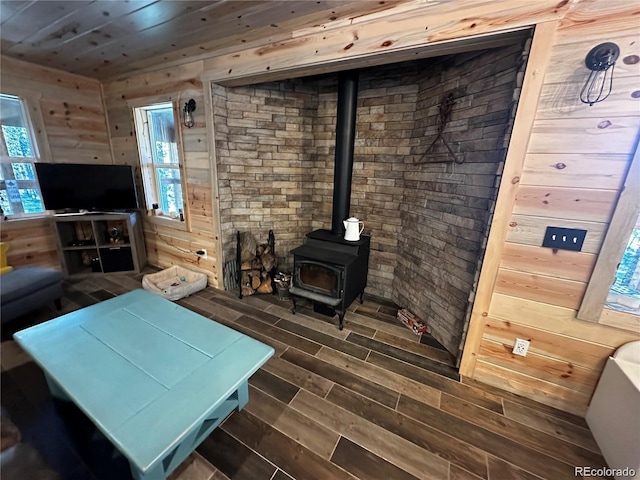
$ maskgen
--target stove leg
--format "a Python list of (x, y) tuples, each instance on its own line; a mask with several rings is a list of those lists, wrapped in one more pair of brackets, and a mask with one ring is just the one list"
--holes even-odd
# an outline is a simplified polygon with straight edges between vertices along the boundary
[(344, 315), (343, 313), (339, 313), (339, 330), (343, 330), (343, 325)]
[(291, 296), (292, 308), (291, 310), (294, 315), (296, 312), (296, 305), (295, 298), (292, 294)]
[(363, 301), (363, 296), (364, 292), (363, 290), (360, 294), (360, 296), (359, 300), (360, 304), (361, 304), (365, 303)]

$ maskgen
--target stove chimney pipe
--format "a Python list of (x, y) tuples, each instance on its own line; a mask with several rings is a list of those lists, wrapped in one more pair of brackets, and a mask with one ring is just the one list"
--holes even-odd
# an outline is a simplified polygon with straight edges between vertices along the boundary
[(344, 230), (343, 221), (349, 217), (354, 147), (356, 128), (356, 119), (358, 84), (358, 70), (340, 72), (338, 79), (338, 89), (337, 112), (334, 181), (332, 223), (331, 233), (336, 236), (344, 237)]

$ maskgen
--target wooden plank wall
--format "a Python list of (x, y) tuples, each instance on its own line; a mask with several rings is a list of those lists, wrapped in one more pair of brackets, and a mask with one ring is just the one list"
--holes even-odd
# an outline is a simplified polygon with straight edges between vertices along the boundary
[[(1, 61), (0, 82), (2, 92), (28, 96), (29, 105), (41, 152), (41, 161), (56, 163), (111, 163), (112, 159), (102, 99), (101, 84), (96, 80), (20, 61), (2, 56)], [(0, 240), (9, 243), (8, 262), (14, 266), (47, 266), (59, 268), (60, 263), (57, 256), (55, 238), (48, 218), (4, 221), (0, 227)]]
[(51, 157), (42, 160), (54, 163), (111, 163), (112, 159), (102, 99), (101, 84), (97, 80), (45, 67), (38, 66), (2, 56), (2, 68), (0, 78), (3, 92), (11, 90), (32, 92), (40, 97), (39, 105), (43, 119)]
[[(217, 239), (214, 226), (213, 199), (216, 190), (212, 182), (208, 129), (212, 128), (212, 123), (207, 120), (202, 81), (198, 78), (202, 71), (202, 62), (195, 62), (153, 73), (134, 76), (125, 80), (104, 84), (105, 101), (115, 162), (139, 166), (139, 159), (132, 115), (132, 104), (157, 103), (167, 101), (177, 101), (181, 111), (184, 104), (193, 97), (197, 106), (194, 114), (195, 126), (190, 129), (181, 126), (186, 172), (187, 207), (186, 212), (189, 218), (190, 232), (155, 223), (147, 219), (143, 223), (148, 263), (164, 268), (173, 265), (191, 265), (206, 272), (209, 278), (209, 285), (217, 287), (219, 277), (216, 261)], [(199, 249), (207, 249), (207, 260), (192, 253)]]
[[(637, 48), (636, 6), (626, 1), (522, 2), (461, 0), (444, 4), (414, 2), (382, 12), (295, 31), (273, 43), (255, 41), (219, 52), (203, 61), (132, 77), (106, 86), (108, 111), (116, 161), (135, 161), (135, 142), (129, 133), (130, 123), (125, 97), (192, 91), (197, 101), (198, 78), (234, 84), (247, 78), (264, 82), (268, 75), (284, 78), (290, 72), (321, 73), (353, 60), (377, 62), (377, 54), (392, 62), (388, 52), (409, 53), (438, 41), (448, 41), (476, 34), (487, 34), (534, 25), (550, 25), (561, 20), (554, 35), (545, 35), (552, 53), (530, 73), (537, 76), (546, 71), (541, 92), (530, 100), (533, 130), (514, 130), (513, 138), (524, 145), (515, 187), (515, 200), (496, 207), (496, 216), (505, 220), (496, 245), (488, 245), (487, 251), (495, 254), (485, 262), (497, 270), (488, 284), (480, 285), (478, 296), (487, 295), (488, 309), (470, 325), (462, 374), (580, 415), (584, 412), (606, 357), (620, 345), (639, 336), (633, 333), (575, 319), (576, 310), (601, 243), (640, 122), (637, 113), (637, 101), (629, 96), (638, 67), (620, 62), (616, 69), (616, 91), (608, 101), (591, 107), (581, 105), (576, 96), (587, 72), (583, 65), (585, 53), (599, 41), (617, 41), (626, 57)], [(170, 243), (190, 249), (198, 235), (213, 235), (208, 227), (188, 234), (158, 230), (167, 234), (168, 242), (157, 240), (148, 226), (146, 230), (150, 263), (162, 265), (191, 259)], [(583, 253), (554, 255), (539, 246), (546, 226), (552, 224), (588, 229), (589, 233)], [(199, 175), (189, 174), (189, 186), (198, 178), (206, 190), (204, 141), (187, 140), (187, 169), (196, 162)], [(524, 359), (509, 354), (516, 335), (531, 340), (531, 353)], [(208, 116), (205, 130), (200, 130), (201, 116), (197, 132), (213, 132)], [(191, 149), (197, 145), (198, 160), (189, 160)], [(212, 264), (215, 278), (221, 266)], [(553, 166), (559, 163), (567, 165), (562, 170)]]
[(48, 267), (61, 269), (56, 247), (56, 240), (54, 235), (51, 220), (47, 217), (41, 217), (36, 219), (5, 221), (0, 224), (0, 241), (8, 244), (7, 264), (15, 267), (32, 266)]
[[(289, 72), (317, 73), (366, 59), (374, 64), (391, 49), (400, 54), (415, 51), (430, 43), (534, 25), (544, 28), (541, 48), (551, 52), (539, 56), (544, 63), (533, 66), (530, 75), (541, 77), (541, 90), (528, 99), (527, 122), (531, 127), (513, 131), (513, 139), (521, 145), (513, 186), (515, 198), (496, 206), (496, 217), (506, 221), (493, 227), (503, 229), (486, 251), (494, 253), (485, 263), (496, 270), (479, 288), (478, 295), (487, 297), (487, 307), (470, 325), (462, 374), (574, 413), (584, 414), (606, 357), (621, 344), (640, 337), (634, 333), (576, 320), (575, 316), (612, 211), (640, 124), (637, 100), (631, 96), (634, 80), (638, 75), (638, 65), (625, 65), (623, 58), (638, 52), (637, 6), (625, 1), (599, 2), (595, 0), (572, 2), (467, 2), (462, 0), (445, 4), (411, 4), (370, 17), (362, 16), (338, 26), (326, 25), (292, 33), (291, 37), (268, 45), (254, 43), (241, 50), (206, 59), (204, 78), (236, 85), (244, 79), (264, 80), (266, 72), (282, 79)], [(583, 59), (591, 47), (603, 41), (617, 41), (624, 52), (616, 69), (616, 91), (608, 101), (590, 108), (578, 102), (579, 89), (587, 74)], [(539, 246), (547, 224), (587, 229), (589, 233), (584, 252), (553, 254)], [(527, 358), (515, 357), (509, 352), (517, 335), (531, 340), (531, 352)]]
[[(625, 1), (530, 2), (472, 1), (461, 0), (444, 4), (410, 4), (373, 15), (293, 32), (291, 36), (269, 44), (254, 42), (232, 52), (223, 52), (204, 61), (204, 78), (236, 85), (244, 79), (264, 82), (266, 73), (284, 79), (288, 72), (318, 73), (342, 67), (350, 60), (376, 62), (395, 53), (417, 52), (427, 44), (534, 25), (544, 28), (541, 49), (551, 50), (529, 74), (543, 79), (540, 91), (527, 101), (526, 126), (522, 130), (514, 129), (512, 139), (523, 147), (518, 150), (517, 168), (506, 164), (505, 173), (514, 170), (513, 198), (497, 204), (494, 227), (500, 230), (486, 249), (492, 257), (485, 259), (485, 268), (495, 269), (479, 287), (477, 298), (486, 298), (486, 310), (477, 313), (471, 323), (461, 370), (462, 374), (580, 415), (584, 413), (606, 357), (621, 344), (640, 337), (635, 333), (576, 320), (575, 315), (601, 244), (640, 123), (637, 100), (630, 96), (639, 66), (624, 64), (624, 58), (638, 52), (637, 6)], [(623, 51), (616, 73), (616, 90), (610, 99), (591, 108), (578, 101), (579, 89), (587, 74), (583, 59), (591, 47), (602, 41), (618, 41)], [(584, 252), (552, 254), (539, 246), (547, 224), (587, 229), (589, 233)], [(527, 358), (515, 357), (509, 352), (517, 335), (531, 340), (531, 352)]]
[[(377, 55), (392, 63), (393, 55), (417, 51), (433, 43), (560, 21), (554, 35), (547, 36), (552, 48), (550, 59), (530, 73), (546, 72), (540, 94), (530, 99), (533, 130), (514, 130), (512, 138), (526, 145), (514, 186), (516, 200), (497, 204), (495, 217), (506, 221), (492, 226), (500, 230), (497, 243), (486, 248), (494, 257), (485, 259), (485, 268), (496, 268), (490, 282), (480, 283), (477, 297), (486, 295), (488, 308), (471, 322), (461, 374), (577, 414), (583, 414), (606, 357), (621, 344), (639, 338), (640, 334), (575, 319), (576, 311), (602, 242), (640, 124), (637, 99), (631, 97), (640, 64), (626, 64), (623, 58), (639, 54), (638, 5), (625, 0), (535, 1), (530, 2), (458, 0), (444, 3), (411, 2), (400, 7), (294, 31), (273, 41), (269, 38), (229, 47), (202, 61), (163, 69), (105, 85), (107, 112), (115, 162), (137, 164), (137, 155), (127, 100), (152, 95), (179, 96), (181, 102), (193, 96), (199, 106), (205, 102), (200, 78), (230, 83), (248, 78), (265, 81), (265, 74), (283, 77), (292, 72), (319, 73), (348, 65), (349, 60), (379, 62)], [(214, 262), (216, 242), (209, 196), (215, 196), (210, 145), (211, 117), (199, 108), (196, 112), (197, 126), (185, 135), (189, 211), (193, 219), (191, 233), (145, 225), (148, 256), (151, 264), (193, 263), (193, 257), (183, 253), (201, 245), (209, 250), (210, 283), (217, 286), (220, 266)], [(580, 104), (576, 96), (585, 77), (584, 57), (591, 47), (602, 41), (616, 41), (622, 49), (612, 96), (603, 103), (590, 107)], [(547, 224), (588, 229), (584, 252), (553, 254), (539, 246)], [(516, 337), (531, 339), (530, 354), (524, 359), (509, 353)]]
[[(576, 316), (611, 217), (640, 129), (640, 104), (636, 97), (640, 66), (631, 56), (639, 54), (640, 28), (630, 18), (632, 5), (626, 15), (612, 15), (597, 11), (603, 5), (587, 2), (571, 11), (559, 24), (542, 88), (512, 211), (505, 228), (506, 235), (488, 310), (472, 324), (466, 346), (462, 374), (577, 414), (584, 414), (607, 357), (620, 345), (640, 338), (640, 332), (632, 332), (577, 320)], [(592, 47), (604, 41), (613, 41), (620, 46), (621, 54), (615, 68), (614, 90), (610, 98), (591, 107), (580, 102), (579, 93), (587, 74), (583, 58)], [(540, 246), (547, 225), (586, 229), (588, 233), (582, 252), (554, 251)], [(531, 340), (529, 353), (525, 359), (510, 353), (516, 338)], [(481, 285), (480, 289), (491, 289), (491, 285)]]

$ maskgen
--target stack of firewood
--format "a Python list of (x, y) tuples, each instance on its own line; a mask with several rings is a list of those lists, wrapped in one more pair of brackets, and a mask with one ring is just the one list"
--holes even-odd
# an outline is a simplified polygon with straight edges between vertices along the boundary
[(241, 265), (240, 267), (241, 283), (241, 290), (242, 296), (248, 296), (257, 293), (273, 293), (272, 275), (277, 265), (276, 259), (269, 244), (258, 244), (252, 234), (248, 232), (241, 232), (239, 245)]

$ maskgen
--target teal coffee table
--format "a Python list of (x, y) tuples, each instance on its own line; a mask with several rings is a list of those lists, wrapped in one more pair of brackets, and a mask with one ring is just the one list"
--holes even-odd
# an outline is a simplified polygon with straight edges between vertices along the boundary
[(16, 333), (13, 337), (43, 370), (53, 396), (75, 403), (129, 461), (134, 479), (157, 480), (164, 479), (235, 409), (242, 409), (248, 401), (248, 378), (275, 353), (273, 349), (247, 336), (143, 290), (137, 290)]

